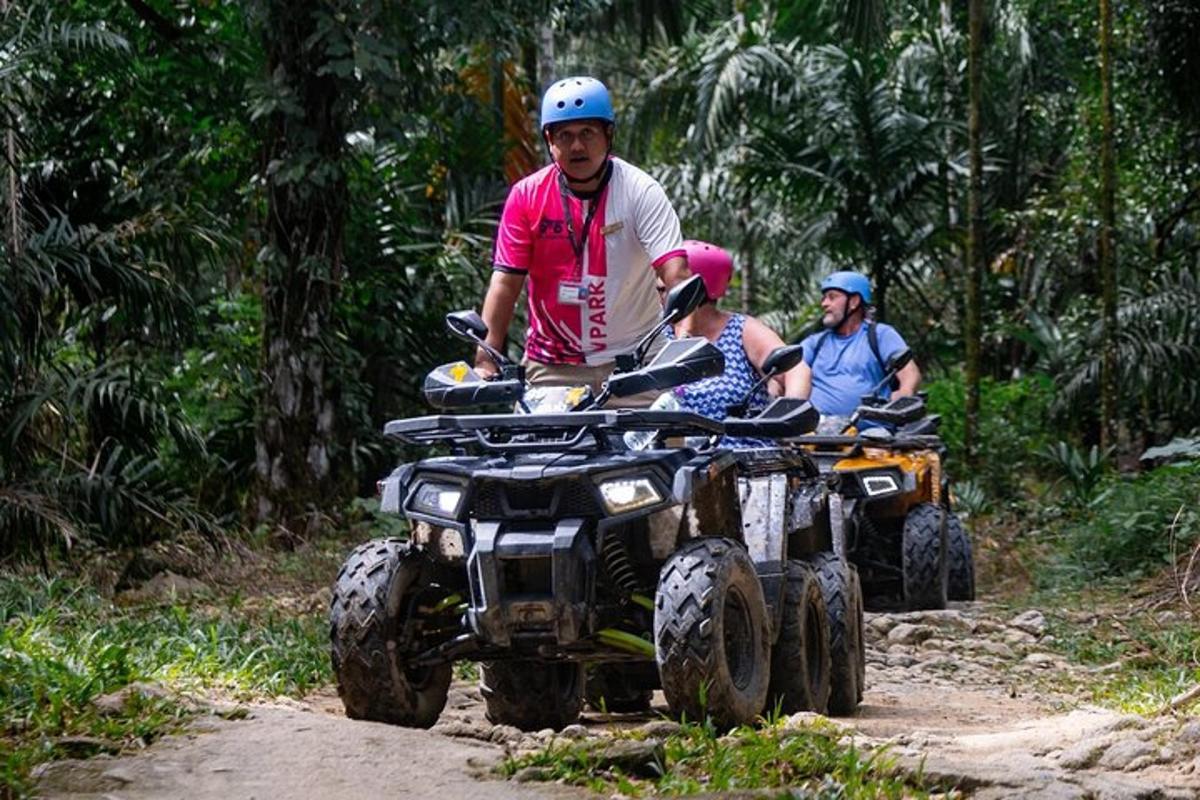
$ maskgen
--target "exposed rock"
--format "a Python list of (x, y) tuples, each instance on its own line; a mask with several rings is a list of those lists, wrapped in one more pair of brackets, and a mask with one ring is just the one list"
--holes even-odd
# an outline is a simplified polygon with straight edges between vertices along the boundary
[(638, 731), (644, 734), (649, 738), (665, 738), (678, 732), (681, 730), (681, 724), (672, 720), (653, 720), (642, 725), (637, 728)]
[(811, 726), (814, 722), (824, 719), (823, 715), (813, 712), (804, 711), (791, 714), (786, 719), (783, 725), (784, 729), (805, 729)]
[(111, 781), (113, 781), (121, 785), (127, 785), (136, 782), (136, 776), (132, 774), (131, 770), (119, 768), (113, 768), (103, 772), (103, 777)]
[(552, 776), (552, 769), (542, 766), (527, 766), (522, 768), (512, 775), (512, 780), (519, 783), (544, 781), (549, 780)]
[(1009, 629), (1005, 632), (1003, 637), (1005, 642), (1011, 645), (1028, 645), (1036, 643), (1036, 637), (1028, 632), (1013, 628), (1015, 629)]
[(515, 727), (510, 725), (495, 725), (491, 730), (487, 740), (499, 744), (508, 743), (516, 743), (520, 741), (524, 735), (522, 731)]
[(1132, 772), (1139, 771), (1155, 764), (1159, 761), (1158, 757), (1151, 755), (1136, 758), (1124, 767), (1124, 772)]
[(1025, 656), (1022, 663), (1043, 668), (1047, 668), (1055, 664), (1059, 660), (1051, 654), (1040, 652), (1034, 652)]
[(1063, 751), (1058, 760), (1059, 765), (1066, 769), (1073, 770), (1087, 769), (1094, 765), (1108, 747), (1109, 742), (1105, 740), (1090, 739), (1079, 742)]
[(1036, 609), (1030, 609), (1019, 614), (1008, 622), (1009, 627), (1022, 631), (1038, 638), (1046, 633), (1047, 623), (1045, 617), (1042, 612)]
[(907, 654), (901, 653), (896, 655), (891, 654), (887, 655), (885, 662), (888, 667), (909, 667), (919, 662), (916, 658)]
[(1142, 716), (1135, 714), (1127, 714), (1119, 717), (1101, 728), (1101, 732), (1108, 733), (1113, 733), (1128, 730), (1140, 730), (1146, 728), (1148, 724), (1147, 720)]
[(1200, 744), (1200, 720), (1195, 720), (1185, 724), (1180, 730), (1177, 735), (1177, 739), (1182, 742), (1188, 744)]
[(975, 645), (977, 649), (988, 654), (1007, 660), (1012, 660), (1016, 658), (1016, 654), (1011, 647), (1004, 643), (991, 640), (982, 640)]
[(920, 623), (934, 626), (938, 628), (966, 633), (971, 633), (975, 631), (976, 623), (961, 611), (954, 609), (946, 609), (942, 610), (931, 610), (920, 612)]
[(202, 581), (184, 576), (171, 571), (166, 571), (157, 574), (138, 588), (124, 591), (118, 594), (115, 599), (120, 605), (127, 605), (151, 602), (167, 602), (210, 592), (210, 588)]
[(562, 738), (571, 739), (583, 739), (589, 737), (589, 732), (587, 728), (580, 724), (573, 724), (565, 727), (559, 734)]
[(1157, 755), (1157, 748), (1150, 743), (1136, 739), (1125, 739), (1117, 742), (1107, 749), (1098, 762), (1098, 766), (1108, 769), (1123, 770), (1137, 759)]
[(927, 626), (916, 625), (908, 623), (899, 623), (890, 630), (887, 636), (889, 642), (895, 644), (914, 645), (931, 637), (934, 633), (933, 629)]
[(116, 582), (115, 589), (119, 591), (138, 588), (141, 584), (162, 573), (169, 572), (180, 576), (195, 577), (203, 571), (205, 559), (212, 557), (207, 553), (199, 552), (208, 549), (202, 542), (193, 548), (181, 539), (174, 541), (162, 541), (146, 547), (139, 548), (133, 552)]
[(488, 741), (493, 733), (491, 728), (468, 722), (458, 721), (441, 721), (431, 729), (435, 733), (445, 736), (461, 738), (469, 738)]
[(131, 702), (135, 702), (150, 700), (161, 700), (169, 697), (169, 693), (161, 685), (145, 682), (134, 682), (116, 691), (94, 698), (92, 704), (101, 715), (108, 716), (116, 716), (125, 712)]
[(628, 774), (644, 777), (657, 777), (665, 760), (665, 751), (661, 742), (653, 739), (642, 740), (620, 739), (609, 740), (599, 739), (588, 744), (586, 751), (599, 769), (607, 769), (616, 768)]

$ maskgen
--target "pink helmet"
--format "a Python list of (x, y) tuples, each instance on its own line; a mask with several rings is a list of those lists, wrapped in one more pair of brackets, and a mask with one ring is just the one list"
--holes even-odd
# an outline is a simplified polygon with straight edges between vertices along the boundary
[(689, 266), (693, 273), (701, 276), (704, 282), (709, 300), (716, 300), (726, 293), (733, 271), (733, 258), (724, 248), (706, 242), (695, 240), (686, 240), (684, 246)]

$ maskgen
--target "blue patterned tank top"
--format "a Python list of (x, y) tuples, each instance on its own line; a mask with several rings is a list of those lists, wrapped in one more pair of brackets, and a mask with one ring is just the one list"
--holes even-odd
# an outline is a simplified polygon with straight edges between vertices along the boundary
[[(725, 370), (723, 374), (677, 387), (672, 391), (683, 408), (717, 420), (726, 419), (728, 406), (740, 402), (759, 377), (747, 356), (743, 341), (745, 317), (741, 314), (731, 314), (715, 345), (725, 356)], [(773, 442), (756, 439), (724, 437), (720, 445), (731, 448), (750, 448), (776, 446)], [(750, 402), (750, 408), (763, 407), (769, 399), (766, 387), (762, 385), (753, 395)]]

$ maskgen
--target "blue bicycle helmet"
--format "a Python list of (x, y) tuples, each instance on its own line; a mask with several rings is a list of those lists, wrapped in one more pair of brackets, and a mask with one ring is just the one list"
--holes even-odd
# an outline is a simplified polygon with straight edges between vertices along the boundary
[(543, 97), (541, 109), (541, 126), (544, 131), (549, 126), (557, 123), (590, 119), (600, 119), (610, 123), (614, 122), (615, 116), (608, 90), (602, 82), (592, 77), (578, 76), (555, 81), (546, 91)]
[(822, 293), (831, 289), (839, 290), (849, 294), (859, 294), (862, 298), (864, 304), (871, 304), (871, 287), (869, 279), (865, 276), (859, 273), (851, 271), (837, 271), (825, 278), (821, 285)]

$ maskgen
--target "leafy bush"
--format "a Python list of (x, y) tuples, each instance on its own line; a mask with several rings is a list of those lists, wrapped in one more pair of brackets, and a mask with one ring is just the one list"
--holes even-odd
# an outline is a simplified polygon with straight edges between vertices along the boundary
[(1094, 444), (1087, 451), (1074, 447), (1069, 442), (1059, 441), (1044, 449), (1040, 454), (1044, 460), (1062, 474), (1058, 482), (1068, 487), (1071, 500), (1077, 504), (1084, 504), (1091, 500), (1107, 470), (1107, 466), (1112, 449), (1103, 452)]
[[(984, 378), (981, 384), (981, 407), (978, 449), (979, 467), (971, 480), (989, 499), (998, 500), (1017, 495), (1026, 477), (1037, 467), (1039, 452), (1044, 450), (1055, 436), (1048, 429), (1049, 409), (1053, 399), (1053, 382), (1048, 376), (1037, 374), (1005, 382)], [(956, 372), (949, 376), (931, 382), (924, 387), (928, 391), (930, 411), (942, 415), (941, 436), (949, 448), (954, 464), (950, 465), (951, 474), (963, 471), (965, 413), (965, 383), (961, 373)]]
[(1103, 480), (1098, 495), (1078, 514), (1061, 527), (1061, 561), (1052, 572), (1067, 572), (1083, 579), (1119, 575), (1131, 575), (1152, 571), (1170, 562), (1173, 552), (1177, 554), (1194, 545), (1200, 537), (1200, 462), (1165, 466), (1133, 477), (1115, 476)]

